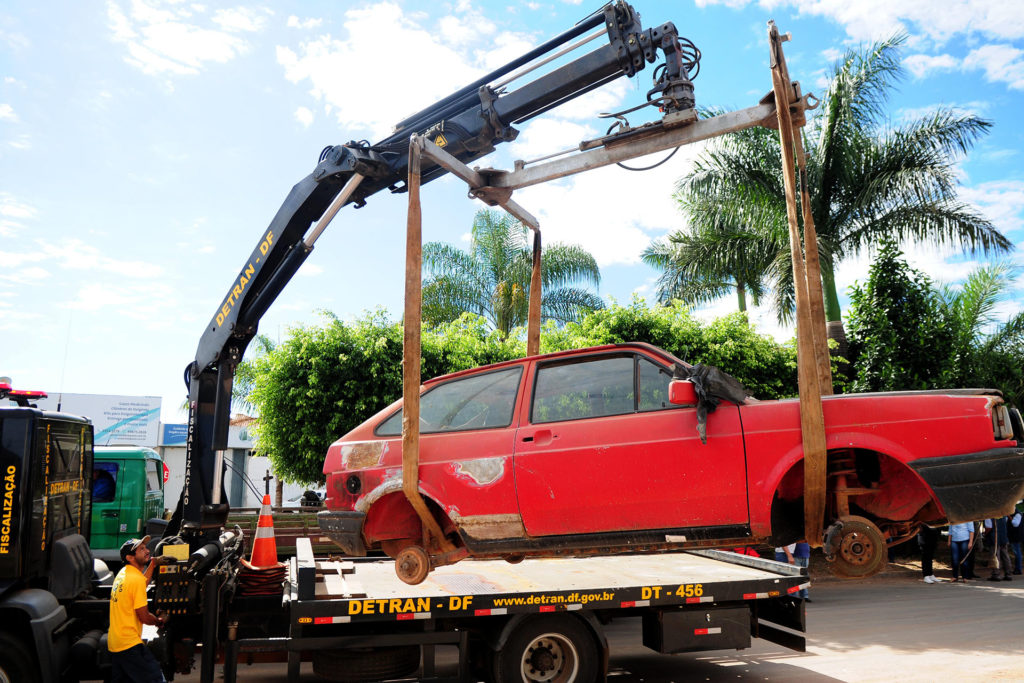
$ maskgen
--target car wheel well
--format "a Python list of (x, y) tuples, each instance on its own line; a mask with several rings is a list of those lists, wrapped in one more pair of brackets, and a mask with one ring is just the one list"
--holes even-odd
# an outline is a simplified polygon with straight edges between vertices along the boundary
[[(885, 529), (889, 522), (933, 522), (941, 519), (941, 514), (928, 488), (906, 464), (896, 458), (882, 452), (866, 449), (833, 449), (827, 453), (828, 471), (826, 506), (826, 526), (840, 516), (852, 514), (863, 516)], [(781, 478), (773, 497), (771, 512), (771, 534), (773, 542), (780, 545), (802, 538), (804, 534), (803, 515), (803, 459), (795, 463)], [(895, 531), (889, 538), (905, 536), (910, 530)], [(842, 495), (844, 483), (850, 494)]]
[[(420, 545), (423, 541), (422, 523), (412, 505), (400, 490), (383, 496), (368, 509), (363, 532), (366, 545), (368, 549), (380, 547), (386, 554), (393, 556), (409, 545)], [(448, 540), (458, 547), (463, 546), (454, 524), (438, 503), (429, 497), (423, 496), (429, 510)]]

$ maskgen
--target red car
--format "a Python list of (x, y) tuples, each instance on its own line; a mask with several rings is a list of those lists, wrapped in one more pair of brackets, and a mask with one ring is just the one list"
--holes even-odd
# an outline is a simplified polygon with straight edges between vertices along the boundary
[[(447, 554), (436, 542), (423, 549), (424, 527), (402, 491), (402, 401), (394, 403), (331, 445), (325, 463), (328, 510), (320, 514), (320, 527), (350, 556), (380, 549), (394, 558), (409, 550), (433, 567), (463, 557), (520, 559), (526, 556), (579, 555), (787, 543), (803, 536), (803, 469), (798, 400), (756, 401), (725, 373), (687, 364), (651, 344), (629, 343), (541, 355), (477, 368), (429, 380), (421, 390), (420, 491), (450, 544)], [(951, 390), (839, 395), (823, 399), (828, 451), (827, 551), (841, 575), (864, 577), (884, 567), (886, 547), (912, 537), (920, 525), (974, 520), (1006, 514), (1024, 494), (1024, 429), (1019, 412), (1008, 409), (994, 390)], [(399, 568), (406, 581), (421, 582), (429, 566), (421, 572)]]

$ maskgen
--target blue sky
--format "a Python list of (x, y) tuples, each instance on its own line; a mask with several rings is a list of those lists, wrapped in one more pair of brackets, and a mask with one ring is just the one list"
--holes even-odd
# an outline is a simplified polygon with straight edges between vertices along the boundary
[[(383, 137), (396, 122), (569, 27), (599, 6), (588, 2), (279, 2), (237, 4), (136, 0), (37, 2), (9, 0), (0, 5), (0, 371), (22, 388), (72, 392), (163, 396), (165, 422), (181, 420), (182, 370), (194, 356), (200, 333), (290, 188), (312, 170), (323, 146)], [(995, 122), (992, 130), (960, 164), (961, 193), (1019, 245), (1013, 261), (1024, 263), (1024, 9), (1009, 0), (926, 1), (850, 0), (638, 2), (645, 28), (671, 21), (704, 52), (695, 93), (699, 104), (736, 109), (752, 106), (770, 89), (765, 28), (769, 18), (794, 37), (785, 47), (792, 77), (813, 93), (823, 91), (823, 77), (842, 50), (904, 30), (906, 76), (890, 103), (893, 123), (943, 104), (968, 110)], [(684, 225), (669, 195), (700, 149), (686, 148), (655, 172), (630, 173), (614, 167), (517, 193), (516, 200), (541, 219), (546, 242), (580, 243), (596, 256), (603, 271), (600, 295), (627, 303), (635, 292), (652, 298), (655, 273), (638, 261), (648, 242)], [(265, 318), (260, 332), (280, 339), (291, 325), (315, 323), (322, 308), (348, 319), (381, 306), (397, 318), (401, 309), (406, 202), (404, 197), (379, 194), (361, 210), (344, 209), (302, 269)], [(518, 140), (478, 163), (502, 168), (597, 137), (608, 127), (595, 114), (638, 104), (650, 86), (651, 66), (632, 80), (623, 79), (526, 124)], [(481, 205), (466, 198), (465, 186), (449, 177), (424, 187), (424, 238), (464, 245), (473, 214)], [(956, 282), (985, 258), (907, 246), (914, 264), (941, 281)], [(841, 288), (865, 277), (870, 258), (844, 263), (837, 275)], [(760, 330), (785, 338), (770, 312), (755, 312)], [(1021, 309), (1024, 288), (1000, 305), (1003, 316)], [(701, 312), (710, 317), (733, 309), (731, 297)]]

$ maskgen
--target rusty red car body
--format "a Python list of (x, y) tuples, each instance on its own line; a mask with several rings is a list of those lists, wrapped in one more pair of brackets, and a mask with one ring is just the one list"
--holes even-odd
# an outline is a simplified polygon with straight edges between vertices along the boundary
[[(698, 436), (698, 408), (667, 401), (674, 369), (691, 367), (656, 346), (630, 343), (541, 355), (459, 372), (425, 382), (422, 392), (419, 489), (451, 542), (470, 556), (508, 558), (744, 545), (757, 542), (786, 543), (802, 536), (802, 455), (798, 400), (722, 402), (706, 417), (706, 444)], [(1007, 410), (997, 392), (988, 389), (839, 395), (823, 399), (829, 467), (827, 524), (847, 517), (878, 526), (889, 545), (909, 538), (921, 523), (963, 522), (1006, 513), (1024, 493), (1024, 442), (1019, 412)], [(323, 469), (327, 479), (327, 510), (321, 514), (321, 529), (352, 556), (379, 548), (392, 556), (421, 541), (422, 525), (402, 492), (401, 404), (399, 400), (331, 445)]]

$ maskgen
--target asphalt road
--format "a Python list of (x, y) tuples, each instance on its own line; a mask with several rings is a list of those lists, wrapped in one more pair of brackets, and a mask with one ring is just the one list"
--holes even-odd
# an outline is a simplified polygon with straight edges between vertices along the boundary
[[(725, 682), (770, 681), (806, 683), (847, 682), (1024, 681), (1024, 580), (994, 583), (979, 581), (968, 584), (924, 584), (913, 574), (881, 578), (863, 582), (827, 581), (812, 586), (812, 603), (807, 605), (808, 645), (806, 653), (798, 653), (758, 640), (747, 650), (660, 656), (643, 647), (638, 620), (621, 620), (607, 628), (612, 655), (610, 681), (655, 683), (689, 681)], [(275, 665), (239, 666), (239, 680), (250, 682), (284, 680), (284, 665)], [(304, 664), (302, 681), (319, 681), (308, 664)], [(199, 681), (196, 673), (175, 680)]]

